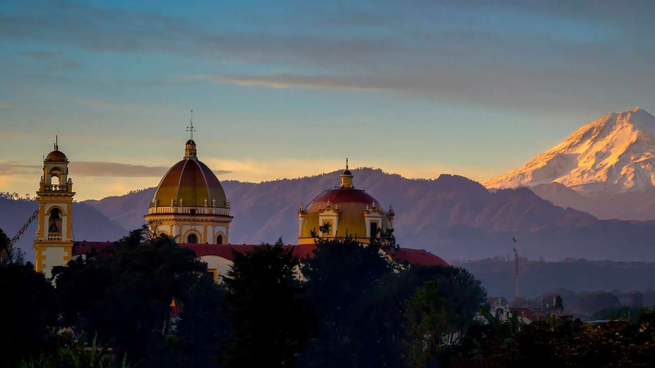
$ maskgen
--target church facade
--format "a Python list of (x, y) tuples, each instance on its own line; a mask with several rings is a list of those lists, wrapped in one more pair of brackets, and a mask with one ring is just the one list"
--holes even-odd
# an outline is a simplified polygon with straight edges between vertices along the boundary
[[(144, 219), (152, 231), (165, 234), (176, 238), (180, 246), (194, 250), (196, 256), (206, 263), (217, 281), (232, 265), (233, 250), (244, 253), (259, 245), (236, 245), (229, 242), (229, 229), (233, 218), (230, 214), (230, 204), (220, 182), (211, 169), (199, 160), (196, 142), (190, 138), (185, 144), (185, 155), (169, 169), (160, 182), (152, 199), (144, 210)], [(353, 175), (347, 165), (341, 176), (339, 186), (322, 191), (306, 206), (300, 205), (298, 212), (298, 244), (286, 246), (300, 259), (312, 256), (317, 238), (334, 239), (350, 236), (363, 244), (369, 244), (372, 238), (393, 228), (394, 210), (390, 205), (386, 211), (381, 203), (363, 189), (355, 188)], [(74, 257), (82, 256), (94, 249), (98, 252), (112, 251), (115, 243), (105, 242), (78, 242), (73, 239), (72, 220), (73, 183), (68, 170), (68, 159), (55, 143), (54, 150), (45, 157), (43, 171), (37, 195), (38, 207), (38, 228), (34, 245), (36, 252), (35, 268), (50, 278), (52, 267), (64, 265)], [(446, 262), (438, 256), (424, 250), (403, 248), (386, 251), (386, 255), (393, 261), (402, 263), (447, 266)]]

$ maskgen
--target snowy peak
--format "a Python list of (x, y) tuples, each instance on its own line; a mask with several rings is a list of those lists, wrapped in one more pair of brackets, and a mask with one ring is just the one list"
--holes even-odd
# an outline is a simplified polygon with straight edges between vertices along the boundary
[(631, 110), (619, 113), (611, 113), (593, 121), (577, 130), (555, 147), (539, 155), (529, 162), (524, 167), (499, 176), (483, 184), (488, 188), (510, 188), (522, 186), (532, 186), (554, 182), (563, 184), (584, 194), (591, 194), (597, 192), (609, 192), (644, 191), (655, 186), (655, 118), (643, 109), (637, 107)]

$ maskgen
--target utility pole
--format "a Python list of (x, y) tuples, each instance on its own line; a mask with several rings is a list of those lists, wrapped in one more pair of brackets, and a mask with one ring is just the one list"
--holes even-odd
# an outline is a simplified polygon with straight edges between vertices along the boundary
[(515, 248), (513, 249), (515, 257), (515, 293), (516, 309), (520, 308), (520, 290), (519, 267), (519, 244), (516, 238), (514, 236), (512, 239), (515, 245)]

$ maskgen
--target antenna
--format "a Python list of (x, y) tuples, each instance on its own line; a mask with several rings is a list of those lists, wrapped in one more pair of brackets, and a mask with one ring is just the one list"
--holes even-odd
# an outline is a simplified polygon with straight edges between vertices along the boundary
[(516, 308), (520, 308), (520, 290), (519, 267), (519, 244), (516, 238), (514, 236), (512, 239), (516, 246), (513, 250), (514, 250), (515, 260), (515, 288)]
[(190, 110), (191, 114), (190, 122), (190, 126), (187, 127), (187, 132), (190, 132), (190, 139), (193, 140), (193, 133), (196, 131), (194, 127), (193, 126), (193, 110)]

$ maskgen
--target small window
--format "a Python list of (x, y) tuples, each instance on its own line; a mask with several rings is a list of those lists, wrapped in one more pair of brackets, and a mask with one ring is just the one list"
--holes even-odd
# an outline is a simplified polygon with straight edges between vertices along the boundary
[(197, 214), (197, 209), (190, 209), (190, 214), (194, 215)]
[(217, 244), (223, 244), (223, 237), (222, 235), (218, 235), (216, 241)]
[(187, 243), (192, 244), (197, 244), (198, 242), (198, 238), (196, 234), (195, 233), (191, 233), (193, 234), (188, 235), (187, 239)]
[(376, 222), (371, 222), (370, 225), (370, 237), (373, 238), (377, 238), (378, 236), (378, 223)]

